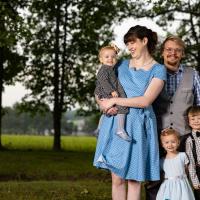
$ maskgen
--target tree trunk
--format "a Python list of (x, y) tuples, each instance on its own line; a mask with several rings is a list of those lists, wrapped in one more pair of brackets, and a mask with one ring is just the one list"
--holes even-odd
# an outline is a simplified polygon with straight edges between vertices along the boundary
[(3, 84), (3, 70), (4, 72), (3, 67), (3, 48), (0, 48), (0, 149), (1, 149), (3, 148), (2, 143), (2, 138), (1, 140), (2, 136), (2, 100)]
[(57, 15), (56, 16), (56, 25), (55, 38), (56, 38), (54, 50), (55, 54), (54, 73), (54, 108), (53, 113), (54, 131), (54, 140), (53, 149), (56, 150), (61, 150), (61, 144), (60, 140), (61, 132), (61, 118), (62, 112), (60, 109), (60, 98), (59, 85), (60, 80), (59, 65), (59, 37), (60, 33), (59, 29), (60, 21), (60, 8), (59, 1), (56, 10)]
[[(67, 18), (67, 7), (68, 5), (66, 3), (65, 23), (64, 24), (64, 39), (63, 46), (62, 63), (59, 63), (58, 61), (59, 49), (59, 39), (58, 41), (59, 35), (59, 20), (60, 18), (58, 14), (57, 19), (56, 39), (55, 52), (57, 53), (55, 61), (55, 71), (54, 75), (55, 81), (55, 95), (54, 114), (54, 128), (55, 132), (54, 141), (54, 150), (60, 150), (61, 148), (60, 140), (61, 134), (61, 123), (63, 106), (64, 92), (64, 80), (66, 76), (65, 66), (66, 64), (66, 58), (65, 60), (66, 54), (66, 42), (67, 34), (66, 30)], [(61, 66), (60, 75), (59, 73), (59, 64), (61, 64)]]
[(59, 109), (56, 108), (58, 106), (56, 106), (54, 110), (53, 113), (53, 117), (54, 133), (54, 140), (53, 149), (56, 150), (61, 150), (61, 144), (60, 140), (61, 132), (61, 119)]

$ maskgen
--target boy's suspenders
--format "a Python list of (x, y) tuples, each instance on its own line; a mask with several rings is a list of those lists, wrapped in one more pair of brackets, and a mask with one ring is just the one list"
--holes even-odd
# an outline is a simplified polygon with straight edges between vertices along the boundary
[[(198, 163), (196, 150), (196, 146), (194, 138), (192, 134), (192, 133), (188, 136), (191, 137), (193, 145), (193, 149), (192, 149), (194, 160), (196, 164), (196, 172), (198, 180), (200, 181), (200, 165)], [(199, 199), (200, 193), (200, 189), (196, 190), (196, 188), (194, 191), (195, 199)]]
[(194, 138), (191, 132), (190, 136), (192, 140), (193, 145), (193, 149), (192, 149), (194, 160), (196, 164), (198, 163), (196, 150), (196, 146)]

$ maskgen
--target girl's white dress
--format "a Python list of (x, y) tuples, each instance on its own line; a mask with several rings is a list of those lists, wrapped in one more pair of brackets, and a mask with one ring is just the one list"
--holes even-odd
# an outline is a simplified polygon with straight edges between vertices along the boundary
[(193, 192), (185, 172), (185, 165), (189, 163), (189, 161), (185, 153), (183, 152), (179, 152), (176, 157), (167, 159), (167, 158), (161, 160), (161, 167), (163, 170), (165, 174), (165, 179), (164, 181), (161, 185), (157, 195), (156, 200), (195, 200)]

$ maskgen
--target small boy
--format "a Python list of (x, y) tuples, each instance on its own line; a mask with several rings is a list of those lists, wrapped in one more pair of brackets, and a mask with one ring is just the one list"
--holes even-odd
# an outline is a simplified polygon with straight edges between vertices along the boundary
[(192, 129), (192, 132), (188, 137), (186, 141), (186, 152), (188, 156), (190, 162), (189, 165), (189, 173), (192, 184), (194, 188), (195, 199), (198, 200), (200, 200), (200, 106), (193, 106), (188, 109), (188, 119), (189, 125)]

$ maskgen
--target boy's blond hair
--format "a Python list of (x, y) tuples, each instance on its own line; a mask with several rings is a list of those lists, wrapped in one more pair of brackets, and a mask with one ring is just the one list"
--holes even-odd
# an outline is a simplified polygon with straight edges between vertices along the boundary
[(189, 106), (187, 113), (188, 117), (193, 116), (195, 116), (200, 115), (200, 106), (191, 106), (190, 108)]

